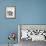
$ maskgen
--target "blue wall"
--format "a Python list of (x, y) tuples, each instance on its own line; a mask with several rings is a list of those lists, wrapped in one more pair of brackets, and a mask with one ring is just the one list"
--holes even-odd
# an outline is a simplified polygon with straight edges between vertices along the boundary
[(19, 23), (24, 24), (22, 23), (27, 24), (46, 24), (46, 0), (18, 0), (20, 1), (17, 0), (16, 4), (17, 10), (17, 17), (19, 17), (18, 21), (19, 19)]
[[(17, 24), (46, 24), (46, 0), (5, 0), (3, 1), (1, 0), (0, 5), (0, 43), (8, 43), (8, 41), (7, 37), (10, 32), (16, 32), (17, 33), (18, 32), (17, 28)], [(6, 19), (5, 16), (5, 8), (8, 6), (13, 6), (11, 5), (16, 6), (16, 19)], [(17, 43), (17, 38), (16, 41)]]
[[(16, 6), (16, 0), (3, 0), (5, 1), (1, 0), (0, 5), (0, 43), (8, 43), (8, 34), (11, 32), (16, 32), (17, 35), (17, 19), (6, 19), (5, 14), (6, 10), (5, 10), (7, 6), (13, 6), (11, 5)], [(17, 43), (17, 38), (15, 42)]]

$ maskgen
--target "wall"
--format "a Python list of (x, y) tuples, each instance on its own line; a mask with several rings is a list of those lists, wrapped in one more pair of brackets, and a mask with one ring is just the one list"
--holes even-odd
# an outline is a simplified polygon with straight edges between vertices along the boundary
[(16, 8), (17, 12), (16, 11), (17, 15), (19, 22), (18, 20), (19, 24), (46, 24), (46, 0), (17, 0), (16, 2), (16, 6), (17, 10)]
[[(46, 0), (0, 0), (0, 44), (3, 43), (8, 43), (8, 41), (7, 37), (9, 33), (10, 32), (18, 32), (17, 28), (17, 24), (46, 24)], [(5, 16), (5, 8), (8, 6), (12, 6), (12, 5), (16, 6), (16, 19), (6, 19)], [(16, 33), (16, 34), (17, 34), (18, 33)], [(17, 43), (17, 40), (16, 41)]]
[[(18, 34), (17, 31), (18, 33), (17, 28), (17, 19), (6, 19), (5, 14), (6, 10), (5, 10), (7, 6), (16, 6), (16, 0), (1, 0), (0, 3), (0, 44), (7, 44), (9, 42), (8, 38), (8, 34), (11, 32), (16, 32), (16, 36)], [(17, 39), (18, 39), (17, 37), (15, 42), (17, 43), (18, 42)]]

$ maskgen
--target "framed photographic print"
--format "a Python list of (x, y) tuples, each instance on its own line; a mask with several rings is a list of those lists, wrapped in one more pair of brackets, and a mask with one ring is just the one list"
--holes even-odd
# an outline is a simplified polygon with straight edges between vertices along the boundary
[(14, 18), (12, 19), (16, 18), (15, 12), (16, 14), (16, 8), (14, 7), (6, 7), (6, 18)]
[(35, 24), (19, 24), (18, 27), (18, 41), (21, 42), (21, 40), (25, 40), (38, 41), (46, 41), (46, 25), (42, 24), (44, 25), (40, 24), (42, 25), (38, 24), (33, 25)]

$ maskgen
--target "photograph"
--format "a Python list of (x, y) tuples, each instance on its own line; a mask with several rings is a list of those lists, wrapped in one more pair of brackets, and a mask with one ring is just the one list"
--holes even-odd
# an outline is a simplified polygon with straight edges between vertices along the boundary
[(15, 7), (6, 7), (6, 18), (14, 18), (12, 19), (16, 18), (15, 11), (16, 10)]
[(18, 45), (23, 46), (27, 46), (25, 45), (31, 46), (31, 44), (37, 43), (35, 44), (40, 43), (46, 42), (46, 25), (40, 25), (36, 24), (38, 25), (34, 24), (36, 25), (32, 24), (19, 24), (18, 27), (18, 40), (20, 44)]

